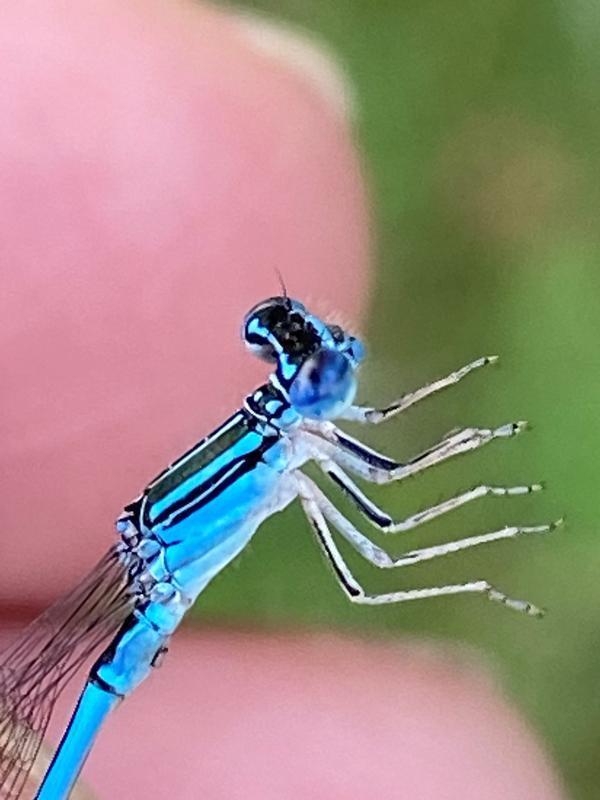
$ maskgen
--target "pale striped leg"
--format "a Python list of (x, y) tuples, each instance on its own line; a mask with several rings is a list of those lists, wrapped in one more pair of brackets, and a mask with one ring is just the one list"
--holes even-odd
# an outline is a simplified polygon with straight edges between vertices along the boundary
[(536, 484), (525, 486), (504, 487), (485, 485), (480, 485), (431, 507), (425, 509), (401, 521), (395, 522), (390, 515), (374, 503), (343, 470), (340, 466), (330, 459), (323, 459), (318, 461), (319, 466), (346, 495), (350, 498), (365, 517), (376, 527), (385, 533), (393, 533), (410, 531), (432, 520), (479, 498), (487, 496), (504, 497), (522, 495), (539, 491), (543, 488), (541, 484)]
[(502, 603), (508, 607), (532, 616), (542, 616), (544, 611), (527, 602), (510, 598), (485, 581), (481, 580), (472, 582), (378, 594), (367, 594), (348, 568), (333, 539), (318, 501), (306, 476), (298, 474), (300, 500), (317, 538), (340, 584), (351, 601), (358, 604), (371, 605), (381, 605), (463, 593), (478, 593), (486, 595), (490, 600)]
[(340, 418), (360, 422), (367, 422), (376, 424), (391, 418), (404, 411), (423, 399), (432, 395), (445, 388), (456, 384), (473, 371), (486, 365), (494, 363), (498, 360), (498, 356), (484, 356), (451, 373), (446, 377), (436, 380), (417, 390), (404, 395), (396, 401), (383, 408), (352, 406), (343, 413)]
[(311, 495), (326, 518), (345, 539), (368, 561), (379, 568), (393, 568), (407, 566), (429, 560), (486, 543), (514, 537), (523, 534), (547, 533), (554, 529), (560, 522), (535, 526), (507, 526), (499, 530), (405, 553), (395, 559), (352, 525), (349, 521), (310, 478), (304, 476), (303, 481), (305, 488)]
[(495, 429), (467, 428), (449, 435), (432, 447), (403, 464), (379, 453), (344, 433), (331, 423), (308, 423), (303, 426), (302, 434), (307, 447), (313, 454), (315, 459), (327, 457), (368, 481), (381, 484), (404, 479), (457, 455), (477, 449), (495, 439), (507, 438), (517, 435), (525, 429), (526, 423), (522, 421), (503, 425)]

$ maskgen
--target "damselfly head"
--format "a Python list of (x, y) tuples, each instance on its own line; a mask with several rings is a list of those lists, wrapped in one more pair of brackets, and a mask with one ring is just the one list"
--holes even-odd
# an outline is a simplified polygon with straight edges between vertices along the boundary
[(355, 371), (364, 355), (362, 343), (355, 337), (348, 334), (338, 325), (330, 324), (309, 313), (301, 303), (286, 296), (270, 298), (254, 306), (245, 317), (242, 332), (243, 338), (249, 348), (262, 359), (277, 365), (275, 376), (279, 385), (289, 393), (291, 403), (302, 415), (315, 418), (327, 418), (335, 416), (352, 402), (356, 389)]

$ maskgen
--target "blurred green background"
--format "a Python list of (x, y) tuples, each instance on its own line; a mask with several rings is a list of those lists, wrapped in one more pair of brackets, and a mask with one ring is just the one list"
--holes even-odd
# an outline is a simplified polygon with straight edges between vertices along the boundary
[[(384, 427), (368, 432), (368, 441), (402, 458), (424, 448), (456, 425), (492, 426), (512, 419), (529, 418), (534, 429), (517, 440), (500, 442), (403, 485), (372, 490), (374, 498), (399, 517), (482, 481), (502, 485), (547, 481), (547, 493), (528, 498), (486, 499), (403, 538), (381, 540), (393, 551), (494, 529), (510, 522), (532, 524), (567, 515), (567, 525), (549, 536), (495, 544), (416, 568), (378, 574), (345, 549), (352, 568), (369, 589), (382, 591), (486, 577), (513, 596), (527, 598), (550, 609), (541, 623), (469, 596), (372, 609), (350, 606), (329, 574), (297, 507), (270, 521), (232, 569), (222, 572), (197, 609), (203, 620), (274, 627), (311, 626), (396, 638), (408, 634), (461, 642), (477, 648), (547, 743), (575, 798), (597, 798), (600, 779), (600, 559), (596, 453), (600, 449), (599, 380), (600, 296), (597, 175), (600, 164), (600, 5), (582, 0), (558, 3), (549, 0), (453, 2), (265, 0), (237, 4), (306, 30), (329, 48), (346, 68), (357, 95), (356, 134), (372, 193), (377, 274), (366, 333), (370, 356), (363, 372), (363, 401), (385, 401), (486, 353), (501, 353), (502, 362)], [(286, 528), (285, 548), (281, 547), (281, 524)]]

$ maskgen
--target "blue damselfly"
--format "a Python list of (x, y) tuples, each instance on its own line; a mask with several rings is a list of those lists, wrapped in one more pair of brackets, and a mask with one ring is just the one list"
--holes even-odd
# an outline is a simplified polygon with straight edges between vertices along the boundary
[(397, 522), (370, 500), (348, 473), (375, 484), (400, 481), (459, 454), (520, 433), (525, 423), (509, 423), (493, 429), (468, 428), (455, 432), (404, 464), (371, 449), (337, 428), (333, 419), (379, 424), (497, 359), (485, 356), (381, 409), (354, 405), (358, 367), (363, 358), (362, 342), (339, 327), (310, 314), (301, 303), (284, 296), (271, 298), (255, 306), (245, 317), (241, 335), (250, 349), (274, 367), (267, 382), (245, 398), (243, 406), (221, 426), (161, 472), (125, 510), (117, 522), (117, 542), (83, 582), (29, 626), (0, 660), (0, 796), (6, 800), (19, 797), (43, 738), (58, 695), (75, 671), (106, 641), (110, 643), (94, 663), (74, 713), (36, 797), (42, 800), (57, 800), (68, 797), (105, 717), (146, 678), (168, 646), (169, 639), (201, 591), (247, 544), (262, 521), (298, 498), (338, 582), (353, 603), (376, 605), (462, 593), (477, 593), (535, 617), (542, 612), (530, 603), (509, 598), (485, 580), (373, 595), (365, 591), (346, 565), (331, 533), (334, 529), (368, 561), (381, 569), (411, 565), (484, 543), (524, 534), (549, 532), (554, 525), (516, 526), (408, 552), (395, 559), (359, 531), (301, 468), (312, 460), (354, 503), (372, 525), (385, 533), (406, 532), (480, 497), (520, 495), (541, 489), (540, 485), (505, 487), (481, 485)]

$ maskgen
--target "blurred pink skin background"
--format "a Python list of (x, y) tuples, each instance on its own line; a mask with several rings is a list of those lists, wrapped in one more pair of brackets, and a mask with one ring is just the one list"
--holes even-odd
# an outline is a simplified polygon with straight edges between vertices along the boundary
[[(238, 336), (241, 316), (255, 301), (279, 291), (276, 268), (282, 272), (291, 293), (325, 313), (335, 308), (354, 321), (364, 318), (370, 285), (367, 207), (358, 161), (342, 103), (336, 101), (334, 68), (297, 37), (203, 7), (152, 0), (104, 0), (93, 4), (38, 2), (3, 5), (0, 14), (0, 146), (3, 289), (0, 295), (2, 351), (2, 553), (0, 577), (3, 628), (12, 630), (81, 577), (112, 540), (112, 520), (157, 470), (230, 413), (265, 372), (242, 348)], [(532, 733), (477, 669), (461, 659), (415, 643), (366, 644), (335, 638), (180, 632), (165, 665), (108, 721), (84, 775), (99, 797), (171, 798), (409, 798), (547, 800), (564, 797), (554, 771)], [(62, 720), (79, 687), (72, 686), (59, 711)]]

